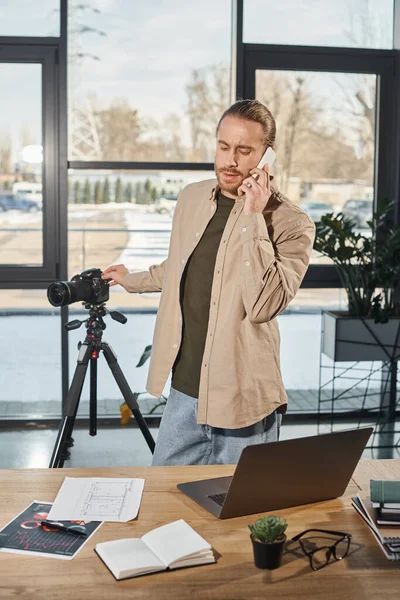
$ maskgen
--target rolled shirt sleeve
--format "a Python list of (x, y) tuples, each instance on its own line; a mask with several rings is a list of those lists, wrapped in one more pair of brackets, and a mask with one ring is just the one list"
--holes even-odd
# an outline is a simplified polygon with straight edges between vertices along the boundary
[(315, 225), (306, 215), (301, 214), (273, 244), (270, 239), (265, 219), (262, 213), (253, 213), (249, 215), (242, 215), (241, 229), (242, 241), (242, 254), (241, 277), (243, 300), (246, 312), (250, 320), (255, 323), (267, 322), (275, 317), (286, 308), (297, 292), (308, 268), (315, 236)]
[(148, 271), (135, 272), (126, 274), (122, 282), (123, 287), (130, 293), (140, 293), (161, 292), (168, 258), (159, 265), (151, 265)]

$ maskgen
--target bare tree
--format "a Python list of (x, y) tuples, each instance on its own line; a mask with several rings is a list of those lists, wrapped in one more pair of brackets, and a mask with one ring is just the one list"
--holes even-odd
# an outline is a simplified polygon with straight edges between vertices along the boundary
[(308, 111), (306, 91), (304, 86), (306, 79), (300, 76), (295, 78), (295, 84), (291, 90), (292, 94), (292, 101), (288, 111), (283, 151), (284, 150), (282, 163), (283, 167), (283, 175), (282, 180), (284, 192), (287, 192), (288, 183), (292, 173), (295, 146), (300, 129), (306, 113)]
[(192, 70), (189, 81), (186, 86), (187, 100), (187, 113), (190, 125), (191, 141), (191, 154), (189, 160), (213, 161), (215, 146), (215, 131), (218, 120), (229, 104), (229, 70), (226, 65), (220, 64)]
[(338, 124), (332, 118), (330, 112), (332, 101), (323, 97), (319, 92), (321, 85), (316, 86), (315, 76), (311, 73), (260, 71), (257, 78), (257, 96), (271, 111), (276, 121), (277, 129), (277, 158), (275, 170), (278, 185), (285, 194), (288, 189), (290, 179), (296, 177), (309, 182), (320, 178), (340, 179), (357, 178), (365, 171), (365, 162), (357, 157), (353, 145), (343, 134)]
[(262, 71), (258, 73), (257, 84), (257, 98), (270, 109), (275, 119), (277, 128), (277, 138), (276, 142), (277, 156), (275, 171), (278, 184), (282, 191), (286, 194), (289, 181), (293, 174), (298, 171), (297, 165), (298, 159), (306, 153), (309, 142), (307, 134), (315, 125), (316, 110), (313, 105), (308, 86), (307, 76), (298, 74), (293, 78), (291, 74)]
[(69, 155), (73, 158), (79, 160), (99, 160), (103, 158), (97, 127), (96, 119), (94, 118), (93, 101), (83, 86), (82, 64), (87, 60), (100, 61), (99, 57), (88, 52), (83, 49), (83, 38), (95, 36), (106, 37), (106, 33), (86, 23), (87, 16), (96, 17), (101, 11), (88, 3), (70, 0), (68, 7), (68, 58), (69, 68), (68, 86), (69, 108), (69, 138), (68, 142), (69, 148)]
[(170, 114), (164, 119), (163, 123), (162, 132), (164, 141), (165, 151), (164, 156), (165, 156), (164, 160), (185, 161), (186, 157), (186, 150), (183, 144), (182, 137), (182, 127), (181, 118), (175, 114)]
[[(340, 112), (348, 121), (348, 127), (356, 139), (356, 152), (365, 166), (364, 177), (372, 184), (373, 178), (373, 164), (375, 140), (376, 79), (373, 74), (348, 74), (336, 78), (340, 99)], [(349, 14), (349, 27), (344, 30), (346, 36), (352, 46), (368, 48), (385, 48), (388, 44), (388, 24), (381, 21), (375, 7), (369, 0), (364, 0), (363, 4), (357, 3), (357, 11), (351, 1), (348, 6)]]
[(181, 119), (177, 114), (171, 113), (159, 121), (155, 119), (141, 119), (141, 130), (142, 130), (139, 149), (141, 160), (166, 161), (187, 161), (188, 149), (183, 145), (182, 126)]
[(338, 89), (336, 113), (347, 135), (354, 147), (357, 155), (366, 165), (364, 176), (366, 180), (372, 182), (373, 176), (373, 163), (375, 139), (375, 118), (376, 96), (376, 77), (371, 74), (342, 74), (332, 77)]
[(12, 148), (10, 135), (4, 133), (0, 133), (0, 173), (5, 175), (10, 174), (12, 169), (11, 160)]
[(142, 131), (137, 110), (131, 108), (126, 99), (114, 99), (110, 106), (104, 109), (97, 109), (95, 113), (100, 143), (102, 150), (104, 160), (133, 160), (138, 156), (140, 147), (139, 138)]
[(34, 139), (31, 132), (29, 128), (30, 127), (25, 124), (23, 124), (20, 129), (20, 146), (21, 148), (34, 144)]

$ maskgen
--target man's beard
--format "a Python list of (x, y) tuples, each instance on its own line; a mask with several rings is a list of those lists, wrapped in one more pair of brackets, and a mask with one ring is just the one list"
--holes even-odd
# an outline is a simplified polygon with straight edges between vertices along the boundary
[[(221, 189), (233, 194), (237, 196), (239, 187), (241, 186), (244, 179), (243, 174), (238, 171), (231, 171), (228, 169), (218, 169), (214, 168), (216, 173), (218, 182)], [(223, 178), (223, 173), (230, 173), (238, 176), (234, 181), (230, 182)]]

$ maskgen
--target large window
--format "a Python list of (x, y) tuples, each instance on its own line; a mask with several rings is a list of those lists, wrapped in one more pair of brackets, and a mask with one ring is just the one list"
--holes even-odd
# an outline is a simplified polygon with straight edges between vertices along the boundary
[(0, 77), (4, 93), (0, 97), (0, 224), (1, 264), (16, 265), (43, 265), (43, 226), (42, 211), (43, 207), (42, 186), (43, 141), (42, 136), (42, 68), (40, 64), (0, 63)]
[(69, 112), (69, 156), (70, 160), (208, 162), (213, 158), (215, 126), (217, 119), (230, 102), (230, 70), (231, 0), (193, 2), (179, 0), (168, 2), (158, 0), (146, 3), (120, 0), (100, 4), (94, 0), (82, 4), (70, 0), (69, 5), (68, 38), (69, 81), (68, 90)]
[[(256, 70), (256, 98), (268, 106), (275, 117), (277, 128), (277, 137), (276, 141), (277, 159), (274, 165), (274, 173), (279, 189), (306, 212), (317, 223), (323, 214), (341, 212), (357, 224), (359, 232), (368, 235), (370, 231), (368, 223), (372, 217), (374, 198), (376, 76), (370, 74), (263, 70)], [(313, 253), (312, 263), (323, 264), (329, 261)]]
[[(350, 217), (359, 219), (359, 232), (369, 235), (366, 225), (374, 201), (398, 197), (398, 161), (399, 149), (396, 52), (392, 50), (394, 37), (393, 0), (279, 0), (205, 0), (201, 3), (160, 0), (144, 2), (121, 0), (57, 0), (0, 2), (0, 76), (3, 92), (0, 102), (0, 196), (11, 197), (15, 205), (0, 209), (0, 303), (7, 374), (0, 401), (5, 412), (13, 403), (11, 418), (17, 417), (18, 402), (33, 402), (20, 408), (24, 415), (44, 415), (48, 407), (60, 409), (61, 383), (64, 393), (76, 367), (76, 343), (85, 337), (84, 326), (67, 334), (59, 322), (88, 316), (79, 302), (62, 311), (49, 305), (45, 290), (51, 281), (68, 279), (86, 269), (124, 262), (130, 271), (143, 271), (167, 258), (174, 207), (180, 190), (189, 183), (214, 176), (215, 127), (221, 114), (234, 96), (260, 99), (272, 110), (277, 122), (277, 160), (273, 169), (279, 189), (317, 221), (323, 213), (348, 209)], [(284, 314), (279, 316), (282, 334), (282, 367), (287, 388), (317, 390), (321, 308), (346, 308), (346, 299), (333, 266), (314, 253), (304, 284)], [(133, 391), (143, 391), (148, 365), (134, 368), (145, 346), (151, 343), (160, 294), (129, 294), (118, 286), (112, 289), (107, 307), (125, 310), (129, 320), (124, 327), (108, 318), (105, 339), (114, 346)], [(105, 363), (99, 371), (99, 414), (118, 414), (120, 395)], [(231, 51), (232, 32), (237, 39), (236, 57)], [(233, 15), (244, 31), (232, 30)], [(43, 363), (51, 377), (42, 381)], [(307, 348), (295, 346), (307, 337)], [(232, 78), (231, 55), (237, 62)], [(300, 351), (305, 358), (293, 365)], [(82, 401), (89, 395), (86, 383)]]
[(253, 43), (364, 48), (393, 49), (393, 0), (302, 0), (244, 0), (244, 33), (243, 38), (245, 43)]

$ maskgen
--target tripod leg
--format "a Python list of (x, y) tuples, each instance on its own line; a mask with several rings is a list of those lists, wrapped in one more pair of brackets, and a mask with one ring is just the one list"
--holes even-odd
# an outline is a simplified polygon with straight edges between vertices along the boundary
[(49, 468), (59, 468), (63, 467), (66, 457), (68, 457), (68, 441), (71, 437), (86, 373), (88, 364), (92, 351), (92, 345), (82, 344), (78, 355), (77, 364), (73, 378), (66, 400), (66, 412), (61, 421), (56, 442), (54, 446), (52, 456), (50, 461)]
[(91, 436), (95, 436), (97, 432), (97, 360), (97, 356), (90, 359), (90, 420), (89, 433)]
[(132, 392), (126, 379), (118, 363), (116, 356), (111, 347), (106, 343), (104, 342), (100, 345), (105, 357), (117, 384), (121, 392), (124, 399), (131, 410), (152, 453), (154, 452), (155, 444), (154, 440), (142, 415), (139, 408), (135, 397)]

